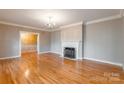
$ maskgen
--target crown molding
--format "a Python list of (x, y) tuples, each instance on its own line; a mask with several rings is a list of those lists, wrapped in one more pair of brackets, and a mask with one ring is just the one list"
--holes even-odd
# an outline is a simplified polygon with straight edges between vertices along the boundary
[(97, 23), (107, 21), (116, 19), (121, 18), (121, 15), (119, 14), (117, 15), (111, 16), (99, 19), (91, 21), (86, 22), (86, 25)]
[(60, 25), (60, 29), (64, 29), (70, 27), (80, 25), (84, 23), (81, 21), (79, 22), (77, 22), (72, 24), (61, 26)]
[(29, 26), (18, 24), (17, 24), (10, 22), (4, 21), (0, 21), (0, 24), (3, 24), (13, 26), (21, 27), (25, 28), (38, 30), (45, 31), (50, 31), (46, 29), (36, 28), (38, 27)]
[[(17, 24), (5, 21), (0, 21), (0, 24), (2, 24), (14, 26), (26, 28), (38, 30), (51, 32), (56, 31), (58, 31), (62, 29), (68, 28), (74, 26), (80, 25), (83, 24), (83, 21), (78, 22), (74, 23), (68, 25), (60, 26), (60, 28), (54, 29), (52, 30), (39, 28), (31, 26), (27, 26), (19, 24)], [(122, 14), (120, 14), (112, 16), (99, 19), (86, 22), (85, 24), (87, 25), (97, 23), (106, 21), (120, 18), (122, 17)], [(124, 17), (124, 12), (123, 15)]]
[(62, 30), (63, 29), (75, 26), (80, 25), (84, 24), (83, 23), (82, 21), (78, 22), (72, 24), (61, 26), (58, 28), (52, 30), (51, 32), (58, 31)]

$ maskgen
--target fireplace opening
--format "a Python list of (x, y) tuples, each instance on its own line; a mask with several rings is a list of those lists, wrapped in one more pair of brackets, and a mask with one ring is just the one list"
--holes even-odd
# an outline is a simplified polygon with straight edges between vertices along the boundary
[(64, 50), (64, 57), (72, 58), (76, 58), (75, 49), (76, 48), (69, 47), (65, 47)]

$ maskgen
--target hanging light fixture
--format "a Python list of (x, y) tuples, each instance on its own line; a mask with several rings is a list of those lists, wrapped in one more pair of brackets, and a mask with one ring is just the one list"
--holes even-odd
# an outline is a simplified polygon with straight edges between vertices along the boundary
[(55, 22), (53, 21), (53, 17), (49, 16), (51, 17), (48, 17), (48, 23), (46, 24), (47, 28), (51, 29), (55, 27)]

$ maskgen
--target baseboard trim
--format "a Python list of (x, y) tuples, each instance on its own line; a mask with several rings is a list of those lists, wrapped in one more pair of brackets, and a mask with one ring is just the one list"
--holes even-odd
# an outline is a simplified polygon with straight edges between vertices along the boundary
[(50, 51), (46, 51), (44, 52), (40, 52), (37, 54), (42, 54), (52, 52)]
[(19, 55), (20, 56), (16, 56), (4, 57), (0, 58), (0, 60), (11, 59), (15, 58), (19, 58), (21, 56)]
[(61, 55), (61, 53), (52, 51), (49, 52), (54, 53), (60, 55)]
[(109, 61), (98, 59), (91, 58), (85, 57), (84, 58), (84, 59), (91, 60), (95, 61), (100, 62), (106, 63), (119, 66), (122, 67), (123, 67), (123, 64), (118, 63)]
[(77, 59), (65, 57), (60, 56), (62, 57), (62, 58), (75, 61), (75, 60), (79, 60)]
[(79, 60), (83, 60), (85, 58), (78, 58)]
[(39, 54), (50, 53), (55, 53), (60, 55), (61, 53), (50, 51), (47, 51), (43, 52), (39, 52)]
[(39, 53), (36, 51), (24, 51), (26, 52), (22, 52), (22, 54), (25, 53), (30, 53), (35, 52)]

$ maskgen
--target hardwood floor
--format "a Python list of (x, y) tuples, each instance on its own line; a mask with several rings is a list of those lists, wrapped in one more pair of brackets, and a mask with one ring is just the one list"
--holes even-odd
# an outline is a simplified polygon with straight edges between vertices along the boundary
[(109, 83), (124, 83), (124, 73), (122, 69), (120, 67), (108, 64), (97, 62), (87, 60), (77, 61), (70, 60), (59, 57), (59, 55), (51, 53), (47, 53), (39, 55), (38, 55), (35, 53), (25, 53), (27, 54), (23, 54), (21, 58), (12, 59), (4, 60), (0, 60), (0, 83), (5, 84), (16, 84), (14, 83), (21, 84), (30, 83), (50, 84), (81, 84), (86, 83), (84, 84), (90, 83), (101, 84), (101, 83), (105, 84)]

